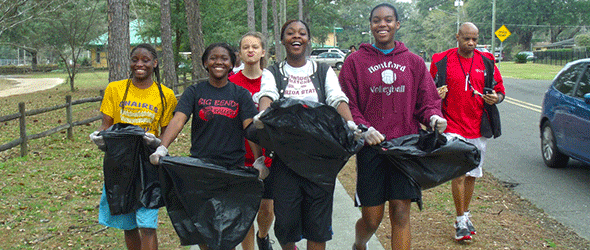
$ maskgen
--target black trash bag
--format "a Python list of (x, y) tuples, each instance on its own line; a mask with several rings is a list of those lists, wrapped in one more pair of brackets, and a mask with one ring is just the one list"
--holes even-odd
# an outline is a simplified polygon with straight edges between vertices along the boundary
[(168, 214), (182, 245), (206, 244), (211, 250), (229, 250), (238, 245), (244, 239), (256, 216), (262, 196), (263, 186), (262, 181), (258, 179), (258, 172), (255, 168), (243, 167), (237, 167), (232, 169), (204, 162), (199, 159), (190, 157), (162, 157), (160, 164), (160, 176), (164, 198)]
[(144, 144), (143, 136), (145, 132), (142, 128), (129, 124), (118, 123), (99, 133), (104, 139), (106, 145), (106, 149), (103, 164), (106, 196), (108, 201), (110, 210), (112, 215), (128, 214), (142, 206), (149, 208), (158, 208), (164, 205), (160, 192), (160, 185), (158, 177), (157, 168), (149, 162), (149, 156), (156, 150)]
[(420, 134), (416, 134), (404, 136), (387, 141), (375, 146), (382, 154), (386, 154), (391, 162), (404, 173), (417, 188), (424, 190), (437, 186), (462, 175), (474, 169), (479, 165), (481, 157), (480, 152), (477, 147), (470, 143), (455, 137), (448, 138), (435, 132), (431, 132), (421, 131)]
[(350, 157), (358, 152), (364, 144), (364, 140), (360, 139), (354, 140), (354, 131), (350, 130), (343, 119), (333, 107), (321, 103), (287, 98), (283, 98), (272, 103), (270, 107), (261, 115), (260, 119), (264, 124), (264, 129), (246, 134), (249, 140), (257, 142), (268, 151), (272, 150), (287, 166), (299, 175), (321, 186), (329, 188), (334, 186), (337, 175)]

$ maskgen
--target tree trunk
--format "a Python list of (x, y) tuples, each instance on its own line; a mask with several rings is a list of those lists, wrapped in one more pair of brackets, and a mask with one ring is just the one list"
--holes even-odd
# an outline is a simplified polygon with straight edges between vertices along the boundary
[(129, 55), (130, 49), (129, 18), (129, 0), (108, 0), (108, 45), (107, 50), (108, 56), (107, 60), (109, 71), (109, 82), (128, 78), (130, 69)]
[(298, 0), (298, 16), (299, 20), (303, 20), (303, 0)]
[(531, 31), (527, 31), (521, 30), (521, 32), (517, 33), (519, 38), (518, 43), (519, 44), (521, 45), (521, 49), (524, 50), (528, 50), (530, 49), (533, 32)]
[(161, 6), (160, 8), (161, 12), (161, 27), (162, 55), (162, 59), (158, 64), (162, 67), (158, 67), (163, 70), (163, 78), (165, 85), (173, 89), (174, 93), (177, 93), (177, 79), (174, 60), (174, 53), (172, 47), (171, 25), (170, 0), (160, 0)]
[(265, 57), (267, 63), (270, 55), (268, 46), (270, 43), (268, 36), (268, 0), (261, 0), (261, 32), (266, 41), (266, 46), (265, 51), (266, 49)]
[(34, 50), (28, 51), (27, 49), (27, 52), (29, 52), (31, 56), (31, 67), (33, 72), (35, 72), (37, 70), (38, 62), (38, 58), (37, 60), (38, 55), (38, 51)]
[(192, 66), (193, 66), (192, 73), (192, 79), (195, 80), (201, 77), (206, 77), (207, 73), (201, 64), (200, 58), (204, 50), (204, 41), (202, 32), (202, 28), (200, 12), (199, 1), (197, 0), (185, 0), (185, 4), (187, 20), (188, 31), (190, 43), (191, 50)]
[(275, 44), (274, 42), (275, 54), (275, 62), (278, 62), (282, 60), (283, 56), (282, 57), (282, 52), (280, 36), (280, 31), (281, 27), (279, 23), (279, 18), (277, 2), (281, 0), (271, 0), (272, 9), (273, 15), (273, 26), (274, 38)]
[(247, 17), (248, 28), (250, 32), (256, 31), (255, 24), (255, 17), (254, 0), (247, 0), (247, 13), (248, 19)]

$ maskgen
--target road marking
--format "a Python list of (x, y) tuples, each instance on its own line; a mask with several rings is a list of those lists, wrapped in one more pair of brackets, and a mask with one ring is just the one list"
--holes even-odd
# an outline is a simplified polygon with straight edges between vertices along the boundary
[(520, 107), (541, 113), (542, 111), (542, 107), (540, 106), (529, 103), (512, 98), (508, 97), (505, 97), (505, 101), (509, 103), (513, 104)]

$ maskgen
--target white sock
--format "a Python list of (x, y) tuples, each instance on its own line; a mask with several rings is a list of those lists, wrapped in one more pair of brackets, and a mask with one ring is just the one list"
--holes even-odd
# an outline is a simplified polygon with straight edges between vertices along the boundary
[(456, 219), (457, 222), (462, 221), (464, 221), (466, 219), (466, 215), (461, 215), (463, 216), (457, 216)]

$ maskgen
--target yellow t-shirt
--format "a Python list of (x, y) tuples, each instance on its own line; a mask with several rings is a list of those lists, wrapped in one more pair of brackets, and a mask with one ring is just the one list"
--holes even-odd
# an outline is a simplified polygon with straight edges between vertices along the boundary
[(114, 124), (121, 123), (126, 123), (136, 125), (141, 127), (146, 131), (158, 136), (160, 132), (160, 128), (167, 126), (172, 118), (174, 109), (176, 108), (177, 100), (172, 90), (162, 84), (162, 90), (166, 104), (164, 112), (162, 113), (163, 105), (158, 88), (155, 82), (149, 87), (145, 89), (139, 89), (129, 81), (130, 86), (124, 102), (123, 99), (128, 82), (126, 78), (125, 80), (116, 81), (109, 83), (106, 89), (100, 110), (103, 113), (113, 118)]

